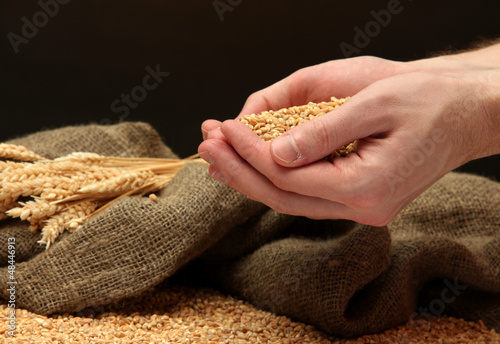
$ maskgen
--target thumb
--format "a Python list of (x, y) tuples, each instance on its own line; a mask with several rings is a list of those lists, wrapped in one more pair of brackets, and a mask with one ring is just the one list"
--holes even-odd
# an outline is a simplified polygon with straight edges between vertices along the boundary
[(289, 167), (293, 167), (305, 165), (323, 158), (327, 156), (339, 148), (352, 142), (355, 140), (367, 137), (380, 130), (381, 125), (380, 120), (375, 120), (380, 117), (373, 114), (373, 107), (369, 111), (365, 110), (361, 104), (357, 104), (353, 97), (347, 103), (331, 112), (303, 123), (271, 141), (271, 153), (275, 162), (283, 166)]

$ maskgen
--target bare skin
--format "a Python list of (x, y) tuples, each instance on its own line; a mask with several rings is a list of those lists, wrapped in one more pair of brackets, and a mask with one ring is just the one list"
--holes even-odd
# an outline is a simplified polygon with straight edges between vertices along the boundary
[[(204, 141), (199, 147), (200, 156), (210, 163), (209, 173), (216, 179), (254, 200), (261, 202), (280, 212), (318, 219), (346, 219), (377, 226), (386, 225), (409, 203), (449, 171), (471, 160), (500, 153), (500, 44), (493, 44), (487, 48), (464, 53), (408, 62), (397, 62), (371, 57), (363, 57), (332, 61), (300, 70), (275, 84), (250, 96), (239, 115), (327, 100), (332, 96), (339, 97), (352, 96), (347, 102), (335, 111), (296, 127), (270, 143), (263, 141), (244, 125), (236, 120), (219, 121), (207, 120), (201, 125)], [(358, 139), (358, 152), (345, 158), (337, 158), (331, 163), (322, 159), (337, 148)]]

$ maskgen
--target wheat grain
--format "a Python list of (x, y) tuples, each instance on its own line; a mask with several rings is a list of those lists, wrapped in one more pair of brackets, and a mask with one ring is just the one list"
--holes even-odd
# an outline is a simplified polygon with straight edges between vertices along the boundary
[[(9, 217), (17, 218), (30, 222), (30, 229), (33, 233), (41, 228), (42, 234), (41, 243), (50, 247), (65, 230), (77, 230), (92, 216), (96, 215), (120, 199), (132, 195), (143, 195), (157, 191), (166, 185), (180, 168), (188, 162), (194, 160), (195, 156), (183, 159), (128, 158), (114, 157), (106, 157), (91, 153), (76, 152), (53, 160), (42, 159), (24, 147), (2, 144), (2, 158), (33, 160), (32, 162), (0, 161), (0, 220)], [(32, 200), (23, 200), (18, 203), (21, 197), (32, 197)]]
[(14, 338), (8, 334), (8, 329), (10, 310), (6, 301), (0, 301), (0, 337), (5, 340), (0, 342), (5, 343), (69, 344), (94, 343), (106, 344), (115, 343), (179, 344), (183, 343), (204, 344), (232, 343), (237, 344), (265, 343), (272, 344), (339, 344), (382, 343), (417, 344), (500, 343), (500, 335), (493, 329), (488, 329), (481, 320), (474, 322), (436, 314), (431, 322), (428, 315), (384, 331), (379, 333), (350, 338), (340, 338), (326, 334), (315, 327), (288, 317), (271, 313), (258, 308), (249, 302), (221, 293), (213, 289), (187, 286), (170, 283), (168, 285), (149, 290), (135, 297), (131, 297), (102, 307), (90, 307), (81, 312), (46, 315), (37, 314), (22, 308), (16, 309), (17, 326)]
[(49, 201), (44, 199), (38, 198), (33, 201), (23, 202), (19, 202), (21, 207), (12, 208), (6, 213), (11, 217), (15, 218), (19, 218), (22, 220), (39, 219), (45, 217), (49, 217), (55, 214), (63, 209), (65, 205), (59, 204), (53, 204)]
[[(350, 98), (345, 98), (339, 99), (332, 97), (330, 102), (315, 103), (311, 102), (306, 105), (299, 106), (295, 106), (274, 111), (265, 111), (258, 114), (252, 114), (241, 117), (239, 120), (250, 128), (265, 141), (270, 141), (280, 136), (287, 131), (292, 129), (305, 122), (326, 114), (334, 110), (346, 102)], [(339, 156), (346, 156), (356, 150), (356, 141), (345, 146), (340, 147), (327, 158), (332, 159)]]
[(6, 200), (10, 199), (15, 202), (19, 197), (23, 196), (24, 197), (34, 195), (38, 195), (42, 193), (45, 188), (54, 188), (59, 185), (63, 184), (68, 180), (63, 177), (42, 176), (35, 179), (31, 179), (27, 180), (12, 182), (2, 182), (0, 185), (0, 200)]
[(79, 189), (77, 193), (86, 194), (111, 194), (127, 192), (127, 191), (138, 188), (152, 180), (156, 176), (154, 172), (147, 170), (142, 171), (131, 171), (103, 181), (90, 184)]
[(32, 161), (43, 160), (44, 158), (33, 152), (29, 150), (24, 146), (0, 143), (0, 158), (12, 160), (17, 161)]
[(26, 167), (29, 163), (18, 162), (10, 161), (4, 161), (0, 160), (0, 175), (4, 172), (8, 172), (17, 169), (22, 169)]
[(66, 207), (54, 216), (50, 217), (45, 223), (44, 227), (42, 229), (42, 237), (39, 243), (41, 244), (45, 244), (47, 249), (53, 244), (58, 237), (64, 232), (66, 228), (70, 228), (75, 229), (74, 226), (75, 221), (86, 218), (96, 210), (97, 203), (89, 201), (82, 201), (82, 202)]
[(89, 165), (100, 165), (103, 161), (107, 160), (107, 158), (98, 154), (94, 153), (84, 152), (74, 152), (70, 154), (53, 160), (56, 162), (75, 162), (80, 164)]
[(7, 214), (10, 210), (19, 206), (20, 205), (17, 202), (9, 203), (9, 204), (5, 206), (0, 206), (0, 220), (2, 220), (8, 218), (10, 215)]

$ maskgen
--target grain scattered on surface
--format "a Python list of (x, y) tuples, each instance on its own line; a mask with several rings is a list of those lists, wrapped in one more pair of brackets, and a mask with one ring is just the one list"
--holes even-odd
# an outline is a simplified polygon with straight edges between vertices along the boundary
[(500, 335), (484, 326), (481, 322), (471, 322), (450, 317), (440, 316), (433, 322), (424, 319), (415, 321), (386, 331), (382, 333), (347, 339), (336, 338), (319, 331), (315, 327), (281, 316), (261, 310), (247, 302), (225, 295), (211, 289), (172, 285), (147, 292), (138, 297), (127, 299), (108, 306), (88, 309), (72, 314), (57, 314), (49, 316), (40, 316), (23, 309), (17, 309), (17, 332), (14, 338), (9, 337), (6, 329), (8, 308), (5, 303), (0, 303), (0, 343), (3, 338), (6, 343), (68, 343), (200, 343), (264, 343), (283, 344), (316, 343), (320, 344), (389, 343), (500, 343)]

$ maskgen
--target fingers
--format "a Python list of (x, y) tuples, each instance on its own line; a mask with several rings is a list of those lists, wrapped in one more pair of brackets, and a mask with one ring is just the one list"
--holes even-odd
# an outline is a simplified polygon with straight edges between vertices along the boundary
[(282, 80), (266, 88), (251, 95), (247, 100), (238, 118), (244, 115), (270, 110), (276, 110), (287, 107), (306, 104), (310, 101), (316, 102), (327, 101), (333, 96), (338, 98), (352, 96), (378, 80), (407, 71), (402, 63), (367, 56), (348, 59), (335, 60), (301, 69)]
[(309, 165), (295, 168), (286, 168), (275, 163), (270, 153), (270, 143), (263, 141), (242, 123), (235, 121), (225, 121), (220, 128), (222, 132), (234, 146), (217, 139), (208, 139), (200, 145), (198, 151), (201, 157), (211, 165), (209, 172), (214, 179), (220, 181), (250, 198), (259, 201), (280, 212), (289, 214), (306, 216), (312, 218), (344, 218), (371, 225), (386, 225), (397, 213), (388, 202), (389, 198), (395, 196), (390, 190), (390, 185), (379, 172), (384, 168), (376, 160), (376, 151), (384, 151), (381, 140), (372, 140), (368, 142), (362, 142), (360, 155), (352, 154), (345, 158), (336, 158), (333, 163), (323, 160)]
[(200, 145), (199, 150), (200, 156), (210, 163), (209, 173), (216, 179), (245, 195), (251, 199), (257, 200), (263, 203), (279, 212), (294, 215), (306, 216), (312, 218), (320, 219), (329, 218), (348, 218), (354, 216), (353, 211), (344, 205), (319, 198), (302, 195), (280, 189), (239, 156), (232, 148), (225, 143), (219, 140), (207, 140)]
[(202, 124), (201, 129), (204, 141), (205, 140), (206, 140), (208, 136), (208, 135), (211, 131), (216, 129), (220, 127), (221, 122), (216, 120), (208, 119), (210, 120), (205, 120)]
[(264, 111), (274, 110), (295, 105), (297, 105), (292, 103), (293, 95), (290, 94), (290, 76), (276, 83), (249, 96), (237, 118), (250, 114), (257, 114)]
[[(276, 110), (293, 106), (306, 104), (311, 101), (316, 102), (329, 100), (333, 96), (341, 97), (353, 94), (340, 90), (342, 86), (337, 84), (338, 79), (334, 76), (340, 73), (344, 74), (347, 72), (340, 68), (332, 68), (334, 65), (342, 63), (339, 60), (329, 62), (305, 68), (299, 70), (270, 86), (251, 95), (247, 100), (238, 118), (244, 115), (271, 110)], [(331, 80), (335, 80), (336, 85), (332, 85)], [(331, 79), (326, 75), (331, 74)]]
[[(380, 202), (383, 197), (383, 190), (373, 190), (373, 197), (364, 197), (372, 187), (369, 185), (375, 185), (371, 179), (374, 174), (369, 172), (378, 166), (370, 158), (370, 153), (366, 159), (354, 154), (346, 158), (340, 158), (333, 163), (323, 160), (297, 168), (287, 168), (275, 163), (270, 152), (270, 143), (262, 140), (246, 126), (237, 121), (227, 120), (221, 126), (221, 131), (238, 154), (243, 159), (280, 189), (308, 196), (321, 198), (335, 202), (363, 207), (369, 207), (374, 203)], [(369, 177), (360, 178), (361, 175)]]
[(221, 132), (220, 129), (221, 122), (216, 120), (207, 120), (202, 123), (201, 129), (203, 138), (203, 140), (212, 139), (216, 139), (221, 140), (225, 142), (227, 142), (227, 140)]
[(378, 112), (378, 107), (372, 106), (366, 106), (366, 100), (361, 100), (362, 96), (356, 96), (348, 100), (345, 104), (329, 113), (301, 124), (272, 141), (271, 150), (275, 162), (283, 166), (291, 167), (302, 166), (323, 158), (341, 147), (359, 139), (381, 134), (389, 129), (392, 125), (391, 121), (385, 120), (386, 116)]

